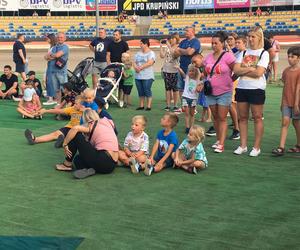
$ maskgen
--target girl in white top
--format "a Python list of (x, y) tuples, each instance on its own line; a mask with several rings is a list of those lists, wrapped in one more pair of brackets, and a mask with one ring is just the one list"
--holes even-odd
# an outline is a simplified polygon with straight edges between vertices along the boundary
[(234, 73), (240, 77), (236, 91), (236, 98), (239, 117), (240, 139), (240, 146), (233, 152), (238, 155), (247, 152), (248, 123), (249, 117), (249, 110), (251, 110), (254, 120), (255, 136), (254, 145), (249, 155), (255, 157), (261, 153), (260, 147), (264, 129), (263, 126), (263, 109), (265, 98), (266, 79), (264, 74), (269, 64), (269, 53), (263, 49), (264, 45), (264, 37), (262, 29), (256, 26), (250, 30), (248, 34), (248, 39), (249, 49), (239, 55), (234, 66)]
[(179, 66), (178, 68), (179, 72), (185, 80), (184, 90), (182, 96), (182, 108), (185, 114), (185, 133), (188, 134), (189, 132), (190, 127), (194, 125), (194, 119), (195, 111), (199, 94), (203, 87), (203, 83), (200, 79), (201, 75), (199, 69), (192, 64), (191, 63), (188, 67), (187, 75), (186, 76), (184, 72)]

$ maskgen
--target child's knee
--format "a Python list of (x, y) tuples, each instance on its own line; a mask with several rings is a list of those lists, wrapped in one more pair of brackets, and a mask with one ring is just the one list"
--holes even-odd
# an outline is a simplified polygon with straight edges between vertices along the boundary
[(196, 160), (193, 164), (193, 166), (197, 168), (198, 169), (204, 169), (206, 166), (204, 162), (200, 160)]
[(147, 158), (145, 154), (142, 155), (136, 158), (137, 162), (142, 163), (144, 163), (145, 162)]

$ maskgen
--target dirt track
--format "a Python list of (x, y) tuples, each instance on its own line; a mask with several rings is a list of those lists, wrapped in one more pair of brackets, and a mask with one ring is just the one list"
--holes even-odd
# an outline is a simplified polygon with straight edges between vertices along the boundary
[[(46, 66), (46, 62), (42, 57), (47, 53), (47, 49), (31, 49), (26, 51), (28, 56), (29, 62), (29, 69), (41, 73), (45, 71)], [(87, 48), (82, 48), (78, 49), (71, 49), (70, 54), (69, 64), (68, 69), (73, 70), (76, 65), (83, 59), (90, 56), (93, 56), (93, 53)], [(3, 66), (7, 64), (11, 65), (14, 70), (15, 66), (12, 60), (12, 51), (0, 51), (0, 73), (3, 69)], [(289, 64), (287, 62), (286, 49), (282, 49), (280, 55), (279, 73), (281, 74), (282, 70)], [(155, 51), (157, 60), (154, 67), (156, 72), (160, 71), (162, 65), (162, 61), (159, 56), (159, 49), (154, 48), (153, 50)], [(204, 55), (210, 51), (208, 49), (204, 49)], [(132, 54), (136, 53), (137, 49), (132, 49)]]

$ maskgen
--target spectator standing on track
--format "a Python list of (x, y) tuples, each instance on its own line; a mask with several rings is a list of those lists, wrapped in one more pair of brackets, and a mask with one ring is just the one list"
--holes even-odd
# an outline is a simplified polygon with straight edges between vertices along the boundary
[(92, 78), (93, 86), (94, 90), (97, 86), (99, 76), (103, 70), (104, 70), (108, 63), (107, 62), (107, 49), (111, 41), (106, 35), (106, 31), (104, 28), (100, 28), (99, 31), (99, 37), (97, 37), (90, 43), (89, 47), (91, 51), (95, 53), (95, 57), (92, 72)]
[[(127, 43), (127, 42), (122, 39), (122, 35), (120, 30), (115, 30), (113, 34), (113, 40), (109, 45), (107, 49), (107, 62), (108, 64), (116, 62), (120, 63), (122, 62), (121, 57), (122, 59), (122, 54), (126, 52), (129, 52), (129, 47)], [(119, 100), (123, 100), (123, 90), (122, 92), (124, 80), (122, 78), (119, 83)]]
[[(56, 94), (56, 98), (59, 103), (60, 103), (61, 99), (61, 91), (63, 84), (67, 82), (68, 81), (67, 74), (67, 63), (69, 55), (69, 49), (68, 45), (65, 44), (66, 38), (65, 34), (63, 32), (59, 32), (57, 35), (57, 43), (45, 57), (45, 59), (49, 62), (48, 64), (48, 68), (47, 73), (48, 71), (47, 82), (49, 84), (53, 84), (54, 90)], [(46, 105), (45, 102), (44, 105)], [(47, 104), (50, 105), (52, 104)]]
[(26, 50), (24, 45), (25, 39), (25, 35), (23, 34), (18, 34), (17, 36), (17, 40), (14, 42), (13, 47), (13, 61), (15, 62), (16, 66), (15, 72), (19, 73), (20, 74), (23, 81), (27, 80), (26, 79), (25, 67), (27, 62), (26, 57)]

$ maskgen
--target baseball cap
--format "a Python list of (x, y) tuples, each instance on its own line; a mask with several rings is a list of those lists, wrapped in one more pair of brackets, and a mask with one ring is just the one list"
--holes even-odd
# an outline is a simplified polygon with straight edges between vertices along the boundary
[(23, 98), (24, 101), (31, 101), (33, 97), (34, 94), (36, 94), (36, 91), (32, 88), (25, 88)]

